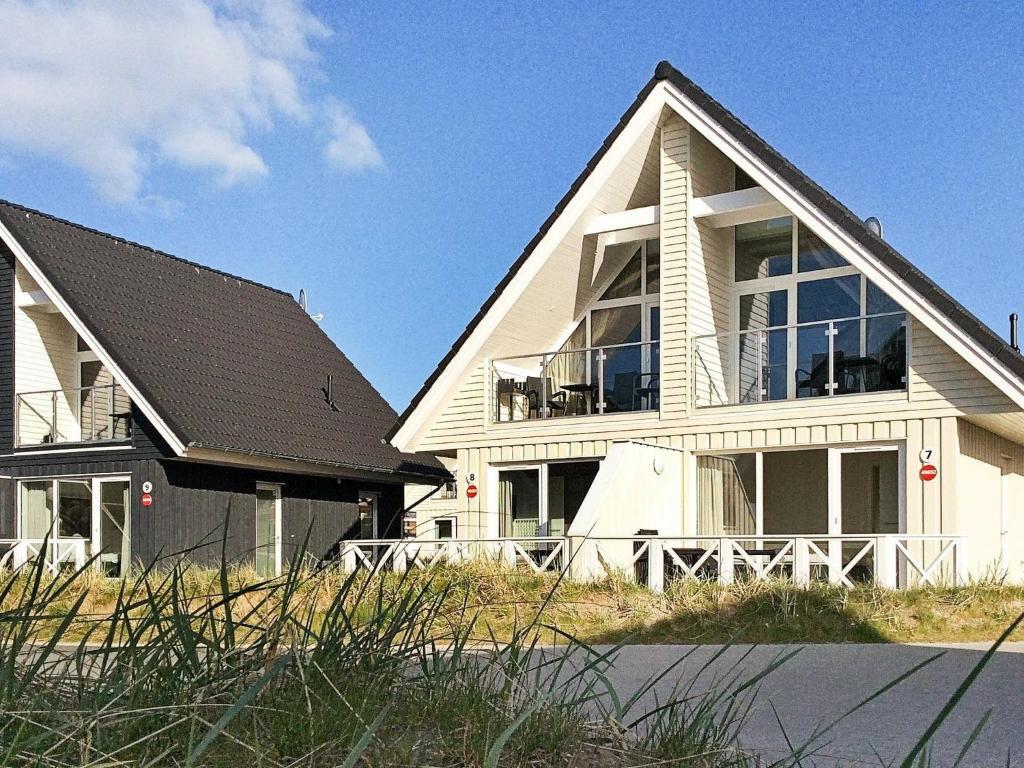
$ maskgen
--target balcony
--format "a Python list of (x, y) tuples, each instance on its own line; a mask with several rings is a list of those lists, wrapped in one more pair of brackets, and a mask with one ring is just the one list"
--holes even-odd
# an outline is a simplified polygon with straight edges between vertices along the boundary
[(908, 365), (906, 313), (892, 312), (811, 323), (694, 337), (694, 395), (697, 408), (906, 390)]
[(650, 411), (658, 410), (660, 399), (660, 347), (657, 341), (568, 350), (509, 358), (492, 361), (493, 401), (492, 420), (501, 423), (604, 414)]
[(19, 448), (72, 443), (90, 443), (130, 440), (132, 428), (131, 402), (125, 390), (117, 384), (90, 387), (22, 393), (16, 396), (16, 444)]

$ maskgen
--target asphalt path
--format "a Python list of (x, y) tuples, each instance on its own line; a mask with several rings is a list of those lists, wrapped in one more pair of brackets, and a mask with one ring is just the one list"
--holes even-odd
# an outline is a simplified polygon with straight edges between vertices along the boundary
[[(939, 646), (831, 644), (803, 646), (732, 646), (713, 659), (722, 646), (628, 646), (620, 649), (606, 675), (621, 698), (638, 690), (648, 678), (686, 658), (639, 700), (637, 710), (650, 709), (684, 687), (695, 693), (726, 687), (732, 682), (750, 678), (787, 654), (798, 651), (749, 690), (747, 718), (741, 732), (742, 746), (771, 758), (789, 752), (788, 743), (803, 744), (822, 728), (870, 697), (891, 681), (937, 653), (943, 655), (829, 729), (814, 742), (813, 757), (802, 764), (812, 766), (899, 764), (982, 656), (986, 646)], [(1024, 765), (1024, 646), (1011, 645), (996, 653), (932, 740), (931, 766), (952, 766), (972, 732), (987, 714), (988, 718), (961, 765), (978, 768)]]

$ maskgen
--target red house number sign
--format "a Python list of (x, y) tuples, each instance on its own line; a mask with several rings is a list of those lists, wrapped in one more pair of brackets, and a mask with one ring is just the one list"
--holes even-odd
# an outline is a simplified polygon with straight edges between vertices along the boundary
[(937, 467), (932, 464), (925, 464), (920, 469), (919, 476), (921, 480), (926, 482), (933, 480), (937, 477), (938, 471)]

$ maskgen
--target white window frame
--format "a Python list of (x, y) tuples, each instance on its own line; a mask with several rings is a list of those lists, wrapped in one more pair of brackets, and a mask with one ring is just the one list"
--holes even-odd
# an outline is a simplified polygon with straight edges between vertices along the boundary
[[(433, 525), (433, 538), (436, 540), (443, 541), (458, 538), (458, 525), (457, 516), (453, 515), (445, 515), (432, 518)], [(447, 538), (442, 538), (437, 535), (437, 521), (447, 521), (451, 522), (452, 528), (452, 536)]]
[[(866, 310), (868, 277), (853, 265), (798, 272), (799, 251), (798, 246), (799, 227), (804, 226), (795, 215), (789, 217), (792, 223), (791, 242), (791, 270), (789, 274), (744, 281), (735, 281), (735, 233), (730, 240), (730, 274), (732, 287), (730, 297), (730, 332), (735, 336), (741, 332), (740, 297), (753, 294), (785, 291), (787, 300), (787, 392), (786, 401), (796, 400), (796, 380), (790, 373), (796, 370), (797, 359), (798, 291), (801, 283), (856, 275), (860, 277), (859, 306), (859, 316), (863, 316)], [(730, 351), (729, 367), (733, 400), (738, 401), (739, 396), (738, 355)], [(907, 374), (904, 381), (904, 391), (909, 397), (910, 385), (911, 335), (909, 325), (909, 315), (907, 313), (905, 337), (907, 356)], [(865, 353), (866, 337), (863, 327), (860, 335), (861, 355)], [(822, 398), (807, 398), (812, 401)]]
[[(256, 482), (256, 491), (271, 491), (274, 495), (275, 509), (274, 556), (275, 560), (274, 577), (280, 576), (282, 572), (282, 523), (283, 487), (281, 483)], [(254, 507), (253, 512), (258, 532), (258, 502), (254, 495)], [(254, 545), (259, 548), (259, 541), (255, 540)]]
[(549, 469), (551, 465), (562, 464), (595, 463), (600, 465), (604, 457), (596, 456), (594, 457), (579, 457), (523, 463), (497, 464), (489, 466), (488, 482), (490, 489), (488, 496), (490, 507), (494, 511), (491, 517), (492, 523), (488, 535), (492, 538), (501, 538), (500, 517), (498, 513), (499, 479), (501, 471), (539, 471), (538, 486), (538, 526), (540, 530), (539, 538), (544, 538), (550, 535), (547, 529), (549, 521), (548, 495)]
[[(89, 554), (91, 557), (99, 552), (102, 545), (101, 532), (101, 484), (107, 482), (127, 482), (129, 502), (126, 514), (124, 535), (128, 538), (130, 553), (131, 549), (131, 537), (132, 489), (131, 476), (123, 474), (104, 474), (90, 475), (69, 474), (17, 478), (15, 491), (16, 535), (18, 539), (23, 539), (22, 520), (22, 484), (27, 483), (49, 482), (54, 505), (50, 525), (49, 539), (54, 542), (75, 540), (68, 537), (59, 537), (59, 482), (89, 482), (91, 492)], [(122, 574), (130, 563), (121, 563)], [(102, 567), (97, 558), (96, 568)]]
[(371, 516), (372, 528), (372, 533), (371, 540), (377, 540), (380, 534), (379, 527), (379, 518), (381, 494), (379, 491), (368, 491), (362, 490), (358, 492), (357, 501), (365, 498), (373, 500), (372, 505), (372, 512)]
[(886, 442), (858, 444), (784, 446), (768, 448), (694, 451), (689, 462), (688, 479), (691, 492), (687, 494), (688, 510), (685, 521), (687, 528), (697, 535), (698, 508), (699, 500), (697, 490), (697, 457), (702, 456), (722, 456), (753, 453), (755, 457), (756, 486), (755, 491), (755, 513), (756, 535), (764, 535), (764, 476), (763, 457), (767, 452), (827, 451), (827, 461), (828, 535), (842, 535), (842, 454), (898, 451), (897, 489), (899, 509), (899, 535), (907, 532), (906, 487), (906, 445), (904, 441)]

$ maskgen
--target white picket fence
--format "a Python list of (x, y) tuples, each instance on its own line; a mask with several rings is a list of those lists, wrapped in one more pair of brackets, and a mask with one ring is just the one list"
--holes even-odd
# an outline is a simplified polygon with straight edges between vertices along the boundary
[(850, 587), (866, 580), (892, 589), (907, 586), (967, 583), (966, 538), (957, 536), (887, 534), (871, 535), (744, 536), (740, 537), (702, 536), (668, 537), (663, 536), (467, 539), (350, 540), (341, 543), (340, 564), (347, 571), (364, 570), (400, 572), (410, 568), (428, 569), (440, 563), (456, 563), (483, 558), (538, 572), (566, 572), (569, 577), (584, 581), (616, 576), (641, 582), (658, 592), (671, 580), (691, 578), (729, 584), (739, 580), (789, 579), (800, 586), (819, 581)]
[(62, 567), (81, 569), (87, 562), (86, 540), (81, 538), (44, 539), (0, 539), (0, 569), (19, 569), (41, 560), (47, 570), (54, 574), (59, 573)]

